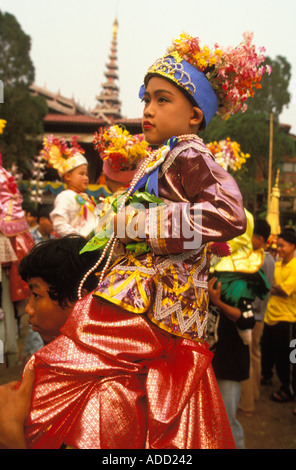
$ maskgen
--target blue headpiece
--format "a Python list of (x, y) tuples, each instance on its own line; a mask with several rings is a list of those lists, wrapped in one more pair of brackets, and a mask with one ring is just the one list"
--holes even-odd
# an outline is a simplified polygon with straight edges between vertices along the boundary
[(152, 75), (159, 75), (170, 80), (178, 86), (185, 90), (197, 106), (202, 110), (205, 121), (205, 125), (208, 125), (213, 116), (216, 114), (218, 107), (218, 102), (214, 91), (210, 83), (204, 74), (185, 60), (184, 60), (178, 55), (173, 52), (157, 60), (148, 70), (144, 79), (144, 85), (141, 86), (139, 96), (142, 99), (144, 95), (146, 86)]

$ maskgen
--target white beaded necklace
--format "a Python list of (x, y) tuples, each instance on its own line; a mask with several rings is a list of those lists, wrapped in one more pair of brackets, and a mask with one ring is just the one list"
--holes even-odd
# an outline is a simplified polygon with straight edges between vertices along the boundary
[[(78, 299), (82, 299), (82, 289), (85, 282), (88, 277), (92, 272), (96, 270), (101, 263), (105, 257), (109, 248), (110, 248), (110, 251), (104, 267), (100, 274), (99, 282), (98, 285), (100, 285), (111, 262), (116, 244), (118, 240), (113, 232), (99, 259), (93, 267), (85, 274), (80, 283), (78, 289)], [(126, 202), (132, 193), (135, 187), (142, 177), (145, 176), (148, 165), (159, 155), (160, 149), (148, 153), (148, 157), (144, 160), (135, 176), (132, 181), (129, 190), (125, 194), (121, 203), (116, 213), (120, 213), (125, 206)], [(178, 142), (186, 140), (201, 140), (198, 136), (194, 134), (184, 135), (178, 136)]]

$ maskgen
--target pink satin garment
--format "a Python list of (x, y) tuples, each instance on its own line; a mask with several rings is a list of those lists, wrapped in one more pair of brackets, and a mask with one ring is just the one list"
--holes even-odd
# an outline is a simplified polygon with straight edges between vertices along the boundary
[(159, 449), (234, 448), (234, 443), (224, 407), (210, 363), (212, 356), (205, 345), (170, 335), (159, 329), (143, 316), (126, 312), (112, 305), (98, 301), (91, 294), (78, 302), (58, 338), (35, 354), (35, 382), (30, 413), (25, 426), (25, 433), (29, 448), (55, 449), (65, 445), (77, 448), (124, 449)]
[(10, 270), (10, 285), (9, 283), (11, 300), (14, 302), (24, 299), (28, 298), (30, 294), (30, 290), (27, 283), (24, 281), (22, 279), (18, 272), (19, 263), (26, 254), (33, 248), (35, 244), (33, 238), (28, 230), (24, 232), (10, 238), (11, 243), (14, 250), (17, 256), (18, 260), (10, 264)]

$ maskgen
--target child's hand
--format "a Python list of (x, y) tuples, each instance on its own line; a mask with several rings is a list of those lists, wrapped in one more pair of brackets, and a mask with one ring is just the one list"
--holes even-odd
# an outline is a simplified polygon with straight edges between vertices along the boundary
[[(114, 229), (115, 233), (121, 242), (126, 245), (132, 241), (133, 240), (129, 238), (126, 233), (126, 222), (127, 224), (126, 216), (125, 212), (117, 214), (114, 217)], [(124, 234), (125, 232), (125, 236), (123, 236), (122, 231), (123, 226), (124, 228), (125, 226)], [(119, 230), (120, 227), (120, 232)]]
[(214, 305), (218, 305), (220, 303), (221, 297), (221, 282), (218, 282), (217, 287), (218, 288), (214, 288), (215, 282), (216, 284), (217, 279), (218, 278), (214, 277), (210, 279), (208, 283), (208, 288), (209, 296), (211, 301)]
[(218, 282), (217, 286), (215, 289), (214, 286), (218, 278), (214, 277), (209, 280), (208, 285), (208, 289), (209, 295), (211, 302), (221, 310), (229, 319), (235, 323), (237, 322), (237, 321), (241, 316), (241, 310), (228, 304), (224, 303), (221, 299), (221, 282)]
[(145, 239), (145, 211), (140, 211), (136, 209), (132, 205), (126, 207), (125, 210), (114, 216), (114, 230), (117, 237), (123, 244), (128, 244), (134, 241), (140, 241), (140, 239)]

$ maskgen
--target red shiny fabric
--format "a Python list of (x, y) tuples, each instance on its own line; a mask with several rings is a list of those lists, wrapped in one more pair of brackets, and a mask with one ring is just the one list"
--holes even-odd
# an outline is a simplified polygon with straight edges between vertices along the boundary
[(35, 354), (35, 379), (31, 410), (25, 426), (25, 433), (29, 448), (55, 449), (65, 445), (77, 448), (124, 449), (163, 449), (234, 448), (234, 442), (220, 393), (211, 366), (212, 354), (205, 345), (170, 335), (153, 325), (145, 316), (132, 314), (107, 303), (100, 302), (90, 294), (78, 302), (58, 338)]

